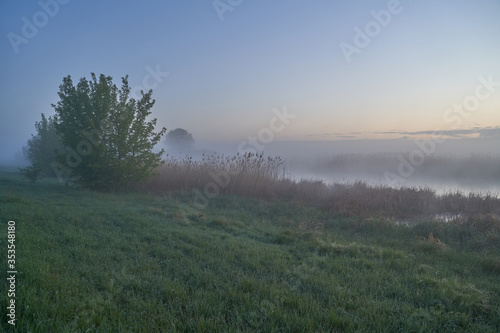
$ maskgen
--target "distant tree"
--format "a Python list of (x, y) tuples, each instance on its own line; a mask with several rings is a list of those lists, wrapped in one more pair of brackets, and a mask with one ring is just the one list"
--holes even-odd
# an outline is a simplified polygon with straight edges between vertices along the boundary
[(58, 155), (54, 166), (59, 176), (64, 175), (89, 188), (104, 190), (113, 190), (126, 187), (130, 183), (147, 179), (162, 162), (163, 150), (155, 153), (153, 149), (167, 130), (163, 128), (158, 132), (154, 132), (157, 119), (146, 121), (156, 100), (151, 99), (152, 89), (145, 93), (141, 91), (142, 97), (139, 101), (129, 97), (131, 90), (128, 83), (128, 76), (123, 77), (121, 90), (112, 82), (112, 77), (101, 74), (98, 79), (95, 74), (91, 72), (91, 82), (82, 77), (75, 88), (70, 76), (65, 77), (58, 93), (60, 100), (54, 107), (56, 114), (55, 125), (65, 147), (64, 153)]
[(169, 131), (166, 136), (166, 142), (168, 146), (174, 149), (192, 149), (194, 144), (194, 140), (191, 134), (187, 130), (180, 128), (176, 128), (176, 129)]
[(46, 118), (42, 112), (41, 117), (42, 117), (41, 121), (35, 123), (37, 134), (32, 136), (32, 137), (23, 148), (23, 154), (27, 160), (32, 164), (25, 168), (21, 168), (20, 170), (25, 176), (27, 178), (34, 182), (41, 177), (55, 177), (55, 173), (52, 167), (52, 163), (56, 160), (57, 150), (62, 150), (63, 147), (60, 138), (56, 130), (54, 117)]

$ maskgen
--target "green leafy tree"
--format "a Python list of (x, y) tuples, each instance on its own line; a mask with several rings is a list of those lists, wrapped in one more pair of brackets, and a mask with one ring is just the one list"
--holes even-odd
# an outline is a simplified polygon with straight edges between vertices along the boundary
[(31, 165), (25, 168), (21, 168), (20, 170), (25, 176), (27, 178), (34, 182), (41, 177), (55, 177), (55, 173), (52, 167), (52, 163), (55, 161), (58, 150), (62, 150), (63, 147), (61, 143), (60, 137), (57, 133), (55, 125), (55, 121), (54, 117), (47, 118), (42, 112), (41, 117), (42, 117), (41, 121), (35, 123), (37, 134), (32, 136), (32, 137), (23, 148), (23, 155), (30, 161)]
[(147, 179), (162, 162), (163, 150), (154, 153), (153, 149), (167, 130), (163, 128), (158, 132), (154, 132), (157, 119), (147, 120), (155, 101), (151, 98), (152, 90), (142, 94), (142, 98), (138, 100), (129, 97), (128, 75), (123, 78), (120, 90), (112, 81), (112, 77), (101, 74), (98, 78), (91, 72), (92, 79), (81, 78), (75, 87), (70, 76), (65, 77), (58, 93), (60, 100), (53, 106), (56, 112), (56, 128), (62, 139), (65, 149), (64, 153), (58, 155), (58, 160), (54, 166), (59, 176), (64, 175), (85, 187), (103, 190), (113, 190), (124, 188), (129, 184)]
[(192, 135), (187, 130), (180, 128), (176, 128), (176, 129), (169, 131), (166, 136), (165, 140), (168, 146), (173, 149), (192, 149), (194, 142)]

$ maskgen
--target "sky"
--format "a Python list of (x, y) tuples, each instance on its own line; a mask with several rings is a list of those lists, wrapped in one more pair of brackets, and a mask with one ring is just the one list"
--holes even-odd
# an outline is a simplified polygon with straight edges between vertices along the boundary
[(93, 73), (110, 75), (118, 86), (123, 76), (129, 75), (129, 82), (135, 91), (152, 89), (156, 103), (152, 111), (161, 126), (170, 130), (180, 127), (190, 131), (197, 142), (234, 142), (235, 146), (253, 136), (263, 145), (272, 142), (323, 141), (353, 140), (430, 139), (436, 134), (449, 139), (500, 138), (500, 0), (451, 0), (329, 1), (225, 0), (143, 1), (51, 0), (31, 1), (1, 0), (0, 5), (0, 141), (0, 160), (12, 159), (35, 131), (34, 124), (41, 119), (41, 112), (48, 116), (55, 114), (51, 104), (57, 103), (59, 86), (64, 76), (71, 75), (74, 82)]

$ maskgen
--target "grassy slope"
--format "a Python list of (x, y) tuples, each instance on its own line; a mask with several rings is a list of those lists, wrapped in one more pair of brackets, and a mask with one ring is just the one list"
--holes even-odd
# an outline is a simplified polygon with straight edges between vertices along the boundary
[[(47, 181), (34, 185), (22, 181), (14, 174), (0, 173), (0, 208), (2, 256), (6, 255), (7, 220), (16, 220), (17, 276), (17, 329), (21, 332), (174, 332), (267, 331), (319, 332), (323, 331), (450, 332), (462, 331), (493, 332), (500, 330), (500, 254), (498, 233), (483, 234), (456, 226), (432, 223), (423, 223), (411, 228), (395, 226), (387, 222), (362, 218), (334, 219), (320, 210), (283, 203), (270, 204), (259, 200), (219, 196), (202, 212), (190, 208), (190, 195), (162, 197), (143, 194), (103, 194), (72, 189)], [(7, 307), (6, 280), (2, 278), (0, 302), (2, 316), (0, 329), (10, 331), (3, 310)]]

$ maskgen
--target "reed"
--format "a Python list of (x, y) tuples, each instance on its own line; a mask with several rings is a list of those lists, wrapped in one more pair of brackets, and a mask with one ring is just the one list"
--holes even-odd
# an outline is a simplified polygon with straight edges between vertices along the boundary
[[(293, 179), (287, 178), (285, 165), (280, 157), (267, 157), (262, 154), (248, 154), (231, 156), (217, 155), (204, 155), (199, 161), (189, 156), (182, 158), (169, 157), (161, 167), (157, 170), (157, 174), (146, 183), (133, 185), (135, 189), (152, 193), (190, 192), (195, 189), (202, 191), (207, 190), (207, 183), (217, 186), (217, 194), (234, 195), (259, 198), (269, 201), (285, 201), (310, 205), (324, 209), (336, 216), (377, 216), (391, 218), (428, 218), (444, 212), (462, 216), (493, 216), (500, 216), (500, 199), (492, 195), (451, 193), (437, 195), (432, 189), (425, 187), (407, 187), (395, 188), (383, 185), (371, 185), (361, 181), (345, 184), (325, 184), (321, 180)], [(382, 159), (388, 156), (374, 155), (373, 157)]]

